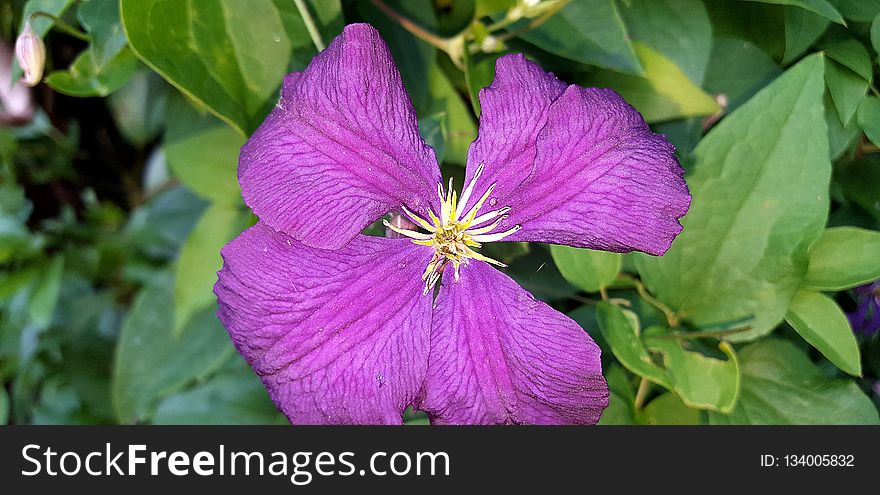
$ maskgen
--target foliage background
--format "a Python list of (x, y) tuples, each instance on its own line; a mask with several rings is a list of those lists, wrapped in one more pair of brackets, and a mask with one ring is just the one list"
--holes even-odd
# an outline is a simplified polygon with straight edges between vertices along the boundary
[[(508, 273), (536, 295), (572, 317), (600, 344), (612, 398), (602, 424), (878, 423), (880, 339), (852, 331), (844, 313), (856, 307), (852, 288), (880, 277), (880, 101), (875, 81), (880, 43), (880, 0), (548, 0), (388, 0), (384, 2), (327, 0), (0, 0), (2, 111), (0, 121), (0, 423), (284, 423), (260, 383), (236, 352), (216, 317), (213, 288), (220, 247), (255, 220), (243, 204), (236, 179), (237, 150), (274, 104), (283, 74), (300, 69), (349, 22), (368, 21), (377, 27), (390, 45), (418, 113), (423, 134), (442, 159), (444, 175), (461, 178), (468, 144), (476, 135), (479, 89), (491, 82), (497, 57), (521, 51), (568, 82), (615, 88), (676, 145), (695, 199), (681, 235), (665, 257), (612, 254), (523, 243), (493, 245), (491, 255), (509, 263)], [(26, 17), (37, 10), (58, 16), (62, 22), (36, 17), (33, 28), (47, 40), (48, 64), (44, 83), (15, 100), (6, 89), (21, 74), (8, 55)], [(424, 416), (407, 412), (407, 423), (426, 424)]]

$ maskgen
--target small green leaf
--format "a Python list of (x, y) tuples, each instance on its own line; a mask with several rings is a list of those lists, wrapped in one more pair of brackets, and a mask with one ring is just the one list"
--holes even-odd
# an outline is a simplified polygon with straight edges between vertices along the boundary
[(49, 265), (44, 269), (42, 274), (35, 287), (27, 306), (31, 324), (41, 329), (46, 327), (50, 324), (58, 302), (64, 268), (65, 260), (63, 256), (55, 256)]
[(597, 306), (597, 320), (603, 336), (611, 348), (614, 355), (622, 365), (634, 373), (666, 388), (672, 389), (672, 385), (667, 375), (666, 370), (655, 364), (641, 339), (639, 319), (632, 311), (622, 309), (615, 305), (602, 301)]
[(710, 422), (716, 424), (878, 424), (878, 411), (869, 397), (850, 379), (830, 379), (812, 363), (804, 353), (788, 341), (770, 338), (760, 340), (741, 349), (738, 353), (742, 374), (741, 391), (735, 410), (729, 415), (709, 411)]
[(841, 121), (837, 109), (833, 102), (829, 93), (824, 96), (825, 116), (826, 123), (828, 127), (829, 153), (831, 160), (836, 160), (855, 144), (857, 140), (862, 133), (856, 118), (851, 120), (846, 126)]
[(825, 46), (824, 50), (828, 58), (837, 62), (846, 67), (857, 74), (862, 78), (870, 82), (873, 75), (871, 56), (863, 44), (857, 40), (852, 38), (848, 38)]
[(210, 308), (193, 317), (182, 333), (176, 338), (173, 334), (174, 318), (172, 308), (174, 303), (171, 277), (163, 276), (156, 280), (154, 284), (143, 289), (136, 299), (123, 324), (117, 345), (113, 372), (112, 393), (113, 404), (119, 423), (142, 422), (151, 416), (155, 400), (175, 392), (191, 381), (207, 376), (225, 361), (233, 352), (228, 335), (215, 315), (215, 308)]
[(682, 400), (679, 396), (672, 392), (665, 392), (648, 403), (638, 414), (640, 423), (651, 425), (696, 425), (701, 424), (700, 410), (689, 407)]
[[(739, 364), (732, 346), (726, 342), (720, 342), (719, 347), (728, 360), (715, 359), (683, 348), (680, 342), (672, 339), (655, 337), (647, 339), (646, 344), (649, 349), (663, 354), (663, 361), (674, 391), (690, 407), (725, 412), (733, 411), (739, 392)], [(646, 334), (652, 333), (646, 330)]]
[(801, 336), (840, 369), (854, 376), (861, 376), (861, 358), (858, 344), (846, 316), (834, 300), (818, 292), (803, 289), (796, 294), (789, 307), (786, 320)]
[(223, 246), (246, 228), (250, 222), (250, 215), (239, 207), (217, 202), (207, 209), (182, 246), (176, 266), (174, 300), (174, 322), (175, 336), (179, 335), (191, 318), (202, 310), (214, 304), (215, 298), (212, 290), (217, 278), (217, 272), (222, 266), (220, 251)]
[(96, 71), (96, 65), (92, 48), (86, 48), (74, 61), (66, 71), (54, 71), (47, 76), (45, 81), (52, 89), (67, 95), (79, 97), (106, 96), (116, 91), (131, 80), (138, 68), (139, 63), (130, 50), (124, 48), (107, 64), (100, 71)]
[(80, 21), (89, 33), (91, 40), (92, 61), (95, 65), (95, 72), (100, 73), (126, 46), (127, 40), (121, 24), (119, 13), (119, 2), (102, 0), (87, 0), (79, 6), (78, 13)]
[(851, 70), (832, 60), (826, 60), (826, 66), (825, 79), (834, 105), (837, 110), (840, 121), (845, 125), (849, 124), (859, 108), (866, 95), (870, 83)]
[(621, 254), (583, 249), (559, 245), (551, 245), (550, 250), (555, 263), (563, 277), (573, 285), (587, 292), (596, 292), (612, 283), (620, 270), (621, 260)]
[(827, 0), (740, 0), (747, 1), (764, 3), (799, 7), (810, 11), (822, 16), (838, 24), (844, 25), (846, 24), (840, 12)]
[(802, 285), (805, 288), (821, 291), (838, 291), (852, 288), (880, 278), (880, 232), (871, 230), (845, 226), (825, 229), (810, 251), (809, 268)]
[(863, 130), (868, 139), (876, 146), (880, 146), (880, 98), (873, 96), (869, 96), (864, 98), (858, 110), (857, 118), (859, 125)]

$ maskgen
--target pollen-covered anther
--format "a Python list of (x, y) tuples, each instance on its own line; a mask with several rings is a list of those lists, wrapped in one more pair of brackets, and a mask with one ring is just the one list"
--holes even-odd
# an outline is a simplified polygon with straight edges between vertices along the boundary
[(459, 199), (451, 178), (445, 191), (442, 183), (438, 184), (438, 196), (440, 200), (439, 217), (432, 211), (428, 211), (429, 221), (402, 206), (403, 213), (426, 232), (421, 232), (395, 226), (386, 221), (382, 221), (386, 227), (411, 239), (413, 243), (434, 248), (434, 254), (422, 277), (425, 282), (425, 295), (432, 290), (449, 264), (453, 265), (455, 281), (459, 281), (461, 265), (474, 258), (500, 267), (507, 267), (504, 263), (485, 256), (474, 250), (481, 247), (483, 243), (500, 241), (521, 229), (520, 224), (503, 231), (494, 232), (508, 217), (509, 207), (504, 207), (478, 215), (479, 211), (495, 189), (496, 184), (492, 183), (470, 209), (465, 210), (474, 192), (477, 180), (483, 172), (483, 165), (480, 165)]

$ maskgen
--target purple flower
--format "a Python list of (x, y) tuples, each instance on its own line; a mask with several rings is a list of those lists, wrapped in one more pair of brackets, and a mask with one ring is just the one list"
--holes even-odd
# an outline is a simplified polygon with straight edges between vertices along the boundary
[(857, 304), (856, 310), (847, 314), (849, 320), (853, 330), (866, 336), (869, 336), (880, 331), (880, 279), (870, 284), (858, 287), (853, 290)]
[[(498, 59), (495, 82), (479, 94), (482, 107), (479, 138), (471, 145), (462, 195), (443, 185), (434, 153), (420, 138), (416, 116), (386, 45), (371, 25), (350, 25), (304, 72), (287, 76), (279, 103), (242, 149), (238, 174), (245, 201), (261, 220), (223, 248), (224, 265), (215, 289), (220, 305), (219, 315), (238, 349), (262, 379), (274, 401), (293, 423), (401, 423), (401, 413), (409, 404), (427, 412), (436, 424), (595, 423), (609, 400), (597, 346), (575, 322), (529, 294), (492, 265), (505, 266), (477, 252), (482, 243), (497, 241), (535, 241), (622, 252), (639, 250), (660, 256), (682, 228), (678, 222), (691, 200), (670, 143), (651, 132), (639, 114), (613, 91), (566, 85), (519, 54)], [(363, 236), (362, 228), (389, 212), (406, 215), (418, 229), (385, 225), (405, 237), (394, 239)]]

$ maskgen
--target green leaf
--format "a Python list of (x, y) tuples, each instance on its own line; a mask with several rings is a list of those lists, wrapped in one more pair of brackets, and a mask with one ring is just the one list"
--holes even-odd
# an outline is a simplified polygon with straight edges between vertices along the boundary
[(446, 127), (446, 113), (440, 113), (424, 118), (418, 120), (419, 131), (423, 139), (427, 145), (434, 149), (435, 155), (438, 162), (442, 163), (445, 155)]
[(620, 270), (621, 260), (621, 255), (617, 253), (582, 249), (559, 245), (551, 245), (550, 250), (554, 261), (562, 276), (573, 285), (587, 292), (595, 292), (607, 287), (613, 282)]
[(861, 357), (857, 341), (846, 316), (834, 300), (818, 292), (802, 289), (797, 293), (792, 301), (785, 320), (808, 342), (840, 369), (854, 376), (861, 376)]
[(862, 101), (857, 114), (858, 123), (870, 141), (876, 146), (880, 146), (880, 98), (873, 96), (869, 96)]
[(158, 135), (165, 123), (165, 112), (169, 86), (158, 75), (143, 66), (125, 86), (110, 95), (108, 102), (115, 121), (120, 131), (127, 140), (139, 147), (143, 147), (151, 141)]
[(635, 392), (629, 382), (628, 376), (622, 367), (617, 364), (613, 364), (605, 371), (605, 375), (610, 394), (608, 407), (604, 410), (599, 421), (598, 425), (632, 425), (636, 423), (633, 407), (635, 396)]
[(639, 319), (632, 311), (622, 309), (615, 305), (602, 301), (597, 306), (597, 321), (603, 336), (611, 348), (614, 355), (620, 363), (632, 372), (657, 384), (672, 390), (672, 385), (665, 370), (654, 362), (641, 339)]
[[(728, 360), (715, 359), (683, 348), (680, 342), (672, 339), (655, 337), (647, 339), (646, 344), (651, 351), (662, 353), (664, 365), (672, 384), (672, 388), (689, 407), (725, 412), (732, 411), (736, 403), (740, 385), (738, 360), (732, 346), (726, 342), (720, 342), (719, 347)], [(646, 334), (653, 333), (646, 330)]]
[(740, 0), (747, 1), (781, 5), (785, 5), (799, 7), (810, 11), (826, 18), (831, 21), (842, 25), (846, 24), (840, 12), (827, 0)]
[(642, 74), (642, 69), (630, 41), (630, 37), (622, 19), (616, 3), (612, 0), (574, 0), (540, 26), (521, 35), (521, 38), (551, 53), (578, 62), (633, 74)]
[(656, 425), (696, 425), (701, 424), (701, 416), (699, 410), (688, 407), (679, 396), (672, 392), (665, 392), (648, 403), (639, 413), (639, 419), (641, 424)]
[(460, 165), (465, 165), (467, 160), (467, 153), (471, 142), (476, 138), (477, 128), (470, 108), (452, 84), (437, 63), (431, 65), (428, 76), (429, 105), (425, 113), (431, 114), (444, 113), (446, 133), (444, 160), (448, 162)]
[(811, 46), (816, 42), (827, 29), (830, 23), (827, 19), (804, 9), (789, 7), (784, 9), (783, 15), (784, 21), (785, 48), (782, 60), (782, 65), (787, 65), (797, 60)]
[(295, 59), (302, 65), (315, 51), (293, 2), (276, 2), (272, 0), (207, 0), (196, 2), (182, 2), (175, 0), (121, 0), (121, 16), (130, 45), (138, 57), (186, 95), (203, 105), (217, 116), (244, 134), (250, 133), (261, 122), (277, 92), (292, 56), (303, 50), (306, 55)]
[(174, 306), (171, 277), (163, 276), (155, 284), (142, 289), (123, 324), (116, 349), (113, 373), (112, 394), (113, 404), (119, 423), (129, 423), (143, 421), (149, 418), (156, 400), (174, 392), (193, 380), (205, 377), (223, 363), (232, 353), (228, 335), (211, 308), (194, 317), (179, 336), (173, 336), (174, 315), (169, 309)]
[(479, 117), (481, 111), (479, 97), (480, 90), (490, 85), (494, 79), (496, 60), (506, 53), (481, 54), (482, 53), (471, 56), (466, 53), (464, 59), (464, 66), (465, 78), (471, 104), (475, 114)]
[(663, 257), (638, 256), (637, 266), (648, 288), (661, 300), (695, 325), (709, 325), (752, 317), (751, 331), (733, 335), (730, 339), (745, 340), (766, 334), (782, 321), (789, 302), (799, 287), (808, 263), (808, 248), (820, 234), (827, 215), (828, 205), (827, 194), (831, 169), (822, 101), (824, 90), (822, 56), (811, 56), (796, 65), (719, 123), (702, 141), (695, 152), (697, 164), (687, 180), (694, 200), (682, 222), (684, 229)]
[(880, 0), (827, 0), (847, 19), (858, 22), (870, 22), (880, 11)]
[(171, 171), (181, 182), (198, 195), (211, 201), (228, 205), (240, 204), (242, 200), (236, 172), (240, 147), (244, 144), (244, 137), (225, 126), (210, 126), (197, 132), (178, 139), (173, 139), (165, 148), (166, 160)]
[(55, 256), (43, 272), (35, 287), (28, 303), (28, 313), (31, 324), (40, 329), (46, 328), (50, 324), (58, 302), (64, 268), (65, 260), (63, 256)]
[(802, 285), (805, 288), (821, 291), (839, 291), (852, 288), (880, 278), (880, 232), (853, 227), (845, 226), (825, 229), (810, 251), (809, 268)]
[(213, 305), (216, 299), (212, 290), (217, 278), (217, 272), (222, 266), (220, 251), (223, 246), (246, 228), (250, 222), (250, 214), (236, 206), (217, 202), (207, 209), (182, 246), (176, 266), (174, 300), (174, 322), (175, 336), (179, 335), (191, 318), (205, 308)]
[(835, 184), (839, 186), (847, 199), (873, 216), (876, 220), (880, 222), (880, 188), (875, 186), (880, 183), (880, 158), (875, 155), (865, 155), (860, 160), (842, 163), (834, 169)]
[(749, 41), (767, 53), (775, 60), (781, 61), (785, 58), (787, 48), (786, 37), (786, 19), (788, 10), (802, 10), (795, 7), (788, 7), (751, 2), (735, 1), (710, 1), (705, 3), (708, 12), (713, 26), (713, 35), (720, 38), (734, 38)]
[(54, 71), (46, 77), (45, 82), (53, 89), (66, 95), (79, 97), (106, 96), (119, 89), (131, 80), (137, 70), (139, 65), (137, 60), (130, 50), (124, 48), (107, 64), (100, 71), (96, 71), (93, 49), (88, 48), (79, 55), (66, 71)]
[(871, 57), (868, 51), (861, 42), (852, 38), (848, 38), (823, 47), (828, 58), (837, 62), (854, 72), (867, 81), (871, 81), (873, 74)]
[(152, 420), (152, 424), (226, 425), (263, 424), (286, 424), (287, 420), (277, 409), (269, 398), (265, 388), (259, 379), (247, 366), (241, 358), (233, 357), (234, 361), (241, 364), (233, 370), (220, 372), (203, 383), (199, 384), (188, 390), (165, 398), (159, 404)]
[(878, 410), (870, 400), (851, 379), (829, 379), (812, 363), (802, 351), (789, 342), (777, 339), (764, 339), (746, 346), (738, 352), (742, 374), (741, 392), (736, 408), (729, 416), (709, 411), (710, 423), (718, 424), (878, 424)]
[[(702, 83), (712, 50), (712, 29), (706, 9), (701, 0), (670, 0), (666, 1), (646, 0), (629, 0), (618, 4), (631, 39), (647, 47), (652, 51), (661, 55), (680, 70), (684, 77), (698, 86)], [(640, 63), (645, 63), (635, 47)]]
[(727, 102), (726, 112), (731, 112), (740, 106), (782, 73), (776, 63), (762, 50), (748, 41), (732, 38), (716, 38), (713, 43), (713, 50), (705, 78), (704, 87), (711, 94), (725, 95)]
[(837, 110), (840, 121), (845, 125), (850, 123), (866, 94), (870, 83), (854, 72), (832, 60), (827, 60), (826, 65), (825, 79), (834, 105)]
[(871, 42), (875, 52), (880, 53), (880, 12), (874, 19), (871, 26), (870, 31), (870, 36)]
[(648, 122), (658, 122), (696, 116), (712, 115), (721, 109), (714, 99), (703, 91), (686, 77), (680, 68), (662, 54), (643, 44), (636, 42), (633, 46), (644, 71), (643, 77), (608, 71), (597, 71), (587, 76), (585, 80), (577, 82), (590, 86), (613, 88), (640, 112)]
[(0, 425), (5, 425), (9, 423), (10, 411), (10, 404), (8, 394), (2, 382), (0, 382)]
[(846, 126), (841, 121), (837, 109), (831, 98), (830, 92), (827, 92), (824, 98), (825, 114), (826, 123), (828, 127), (829, 147), (829, 155), (832, 161), (836, 160), (855, 144), (857, 140), (862, 133), (856, 118), (851, 120)]
[(95, 72), (100, 73), (126, 46), (127, 40), (121, 24), (119, 13), (119, 2), (102, 0), (88, 0), (81, 4), (77, 12), (80, 21), (89, 33), (91, 40), (92, 61), (95, 65)]

